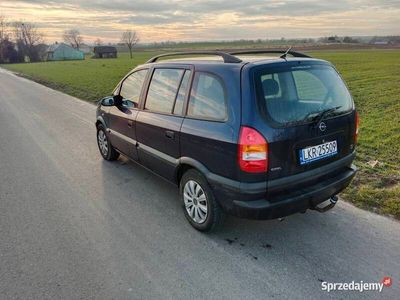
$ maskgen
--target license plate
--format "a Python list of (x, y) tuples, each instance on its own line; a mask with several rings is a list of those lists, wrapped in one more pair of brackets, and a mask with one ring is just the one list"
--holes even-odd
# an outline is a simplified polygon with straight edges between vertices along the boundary
[(300, 164), (302, 165), (316, 161), (322, 159), (336, 155), (338, 152), (337, 145), (337, 141), (335, 140), (336, 141), (332, 141), (318, 145), (305, 148), (300, 150)]

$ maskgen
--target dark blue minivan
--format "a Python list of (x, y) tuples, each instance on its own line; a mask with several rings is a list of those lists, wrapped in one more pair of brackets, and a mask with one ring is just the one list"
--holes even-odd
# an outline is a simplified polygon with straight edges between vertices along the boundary
[[(348, 186), (357, 171), (353, 163), (358, 132), (358, 116), (351, 96), (345, 84), (332, 64), (294, 51), (257, 50), (232, 53), (212, 51), (200, 51), (166, 54), (155, 57), (128, 73), (117, 86), (112, 95), (104, 98), (99, 102), (96, 123), (98, 144), (101, 155), (107, 160), (115, 160), (122, 154), (179, 186), (184, 214), (193, 227), (201, 231), (210, 231), (220, 222), (223, 212), (243, 218), (256, 219), (274, 219), (311, 209), (323, 212), (332, 208), (336, 203), (338, 193)], [(175, 59), (164, 59), (175, 55)], [(193, 57), (185, 59), (188, 54)]]

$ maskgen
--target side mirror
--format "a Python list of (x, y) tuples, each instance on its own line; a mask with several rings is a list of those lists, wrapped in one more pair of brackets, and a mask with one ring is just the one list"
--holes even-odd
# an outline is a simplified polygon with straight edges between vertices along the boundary
[(109, 97), (102, 98), (98, 103), (103, 106), (113, 106), (114, 104), (114, 100), (113, 96), (107, 96)]
[(113, 96), (114, 104), (114, 105), (118, 107), (122, 105), (123, 99), (124, 98), (120, 95), (115, 95)]

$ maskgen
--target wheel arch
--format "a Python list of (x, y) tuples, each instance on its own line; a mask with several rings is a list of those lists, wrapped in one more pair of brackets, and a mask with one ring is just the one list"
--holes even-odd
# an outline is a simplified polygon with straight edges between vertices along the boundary
[(210, 173), (210, 172), (203, 164), (198, 161), (188, 157), (183, 157), (179, 159), (179, 164), (176, 170), (175, 175), (175, 181), (179, 187), (180, 181), (183, 175), (187, 170), (191, 169), (195, 169), (200, 172), (207, 178)]
[(100, 125), (101, 125), (106, 129), (107, 127), (104, 120), (101, 116), (98, 116), (95, 124), (96, 128)]

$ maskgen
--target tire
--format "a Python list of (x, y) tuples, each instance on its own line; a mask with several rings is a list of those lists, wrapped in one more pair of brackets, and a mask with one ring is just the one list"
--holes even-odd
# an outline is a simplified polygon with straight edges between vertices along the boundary
[(183, 210), (186, 218), (195, 229), (204, 232), (209, 232), (216, 229), (221, 222), (222, 216), (222, 212), (220, 207), (216, 201), (212, 191), (205, 177), (198, 171), (194, 169), (190, 169), (185, 172), (180, 181), (180, 196), (183, 206)]
[(106, 131), (103, 125), (98, 125), (97, 128), (97, 142), (100, 153), (104, 159), (108, 161), (112, 161), (117, 160), (120, 154), (115, 149), (111, 144), (106, 133)]

